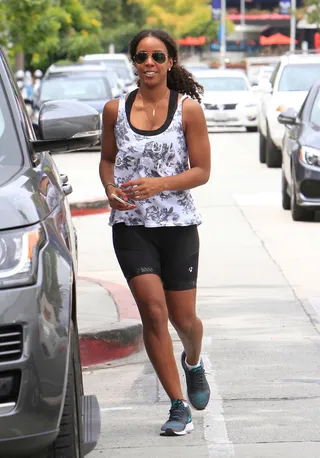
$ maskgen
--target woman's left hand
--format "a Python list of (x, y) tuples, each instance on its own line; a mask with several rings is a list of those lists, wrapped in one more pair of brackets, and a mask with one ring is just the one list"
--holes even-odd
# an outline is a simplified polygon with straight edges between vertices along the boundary
[(129, 198), (133, 200), (138, 200), (136, 201), (144, 200), (150, 197), (163, 191), (164, 189), (163, 182), (163, 178), (139, 178), (141, 179), (131, 180), (121, 185), (121, 188), (127, 196)]

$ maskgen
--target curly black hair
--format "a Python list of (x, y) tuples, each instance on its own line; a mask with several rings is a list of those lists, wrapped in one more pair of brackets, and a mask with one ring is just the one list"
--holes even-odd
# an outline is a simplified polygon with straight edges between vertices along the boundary
[(170, 72), (168, 72), (167, 79), (167, 84), (168, 88), (187, 95), (201, 103), (201, 95), (203, 95), (203, 88), (200, 84), (196, 82), (192, 74), (181, 65), (178, 62), (178, 51), (176, 42), (168, 33), (160, 29), (146, 29), (141, 31), (134, 37), (130, 43), (129, 50), (132, 61), (134, 61), (134, 57), (139, 43), (144, 38), (152, 36), (162, 41), (165, 45), (168, 51), (168, 55), (173, 59), (173, 65)]

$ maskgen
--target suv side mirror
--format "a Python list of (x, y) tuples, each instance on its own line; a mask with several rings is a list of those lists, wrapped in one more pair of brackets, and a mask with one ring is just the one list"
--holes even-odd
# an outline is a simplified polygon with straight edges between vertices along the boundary
[(101, 122), (99, 113), (93, 108), (85, 103), (69, 100), (57, 100), (44, 103), (41, 108), (39, 114), (39, 138), (41, 139), (32, 142), (35, 152), (49, 151), (50, 152), (65, 152), (93, 146), (99, 143), (101, 132)]
[(299, 124), (298, 118), (298, 114), (297, 113), (293, 108), (290, 108), (285, 111), (279, 114), (278, 118), (277, 118), (279, 123), (281, 124), (288, 125), (295, 125)]

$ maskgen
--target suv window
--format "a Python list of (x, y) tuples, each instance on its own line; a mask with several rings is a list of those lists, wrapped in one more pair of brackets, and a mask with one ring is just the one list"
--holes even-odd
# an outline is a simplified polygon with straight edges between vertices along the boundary
[(310, 88), (315, 81), (320, 78), (320, 63), (315, 64), (289, 64), (285, 66), (282, 72), (279, 83), (278, 91), (309, 91)]
[(11, 112), (9, 108), (8, 101), (5, 95), (3, 86), (0, 79), (0, 164), (1, 178), (5, 175), (11, 174), (14, 170), (6, 170), (6, 166), (21, 166), (23, 163), (23, 156)]
[(278, 71), (280, 67), (281, 63), (279, 62), (274, 69), (274, 70), (270, 78), (270, 82), (273, 89), (275, 83), (276, 77), (278, 73)]
[(312, 110), (310, 115), (310, 119), (311, 123), (315, 125), (320, 127), (320, 90), (319, 90), (313, 104)]

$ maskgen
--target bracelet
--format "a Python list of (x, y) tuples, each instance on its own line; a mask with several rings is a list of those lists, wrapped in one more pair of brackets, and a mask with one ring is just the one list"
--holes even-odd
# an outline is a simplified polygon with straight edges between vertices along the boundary
[(106, 190), (108, 187), (108, 186), (112, 186), (116, 188), (118, 187), (113, 183), (109, 182), (108, 184), (107, 182), (105, 186), (104, 186)]

